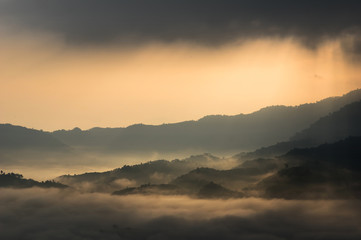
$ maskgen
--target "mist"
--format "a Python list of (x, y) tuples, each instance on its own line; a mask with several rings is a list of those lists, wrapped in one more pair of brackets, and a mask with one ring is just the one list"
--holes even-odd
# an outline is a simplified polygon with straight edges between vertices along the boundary
[(290, 1), (282, 0), (195, 0), (0, 0), (0, 239), (12, 240), (73, 239), (160, 239), (230, 239), (261, 240), (300, 239), (361, 239), (361, 26), (361, 1), (317, 0)]
[(358, 223), (361, 219), (360, 201), (332, 201), (266, 200), (253, 198), (247, 199), (215, 200), (201, 200), (178, 196), (113, 196), (95, 193), (91, 194), (81, 194), (66, 190), (46, 190), (33, 188), (28, 190), (3, 189), (0, 198), (0, 210), (1, 236), (6, 239), (100, 239), (143, 239), (147, 237), (151, 239), (198, 239), (202, 238), (211, 239), (233, 239), (241, 237), (245, 239), (357, 239), (361, 237), (361, 230)]
[[(165, 152), (149, 151), (106, 153), (87, 151), (77, 151), (69, 153), (61, 153), (42, 151), (26, 150), (8, 151), (0, 150), (0, 159), (1, 169), (7, 172), (17, 172), (22, 173), (25, 177), (40, 181), (52, 179), (62, 175), (73, 174), (79, 174), (87, 172), (103, 172), (123, 167), (125, 165), (132, 165), (144, 163), (157, 160), (164, 160), (171, 161), (175, 159), (184, 159), (193, 155), (202, 155), (206, 151), (199, 150), (179, 151)], [(219, 161), (205, 165), (203, 167), (213, 167), (217, 169), (229, 169), (239, 164), (238, 160), (232, 158), (238, 151), (230, 152), (218, 152)]]

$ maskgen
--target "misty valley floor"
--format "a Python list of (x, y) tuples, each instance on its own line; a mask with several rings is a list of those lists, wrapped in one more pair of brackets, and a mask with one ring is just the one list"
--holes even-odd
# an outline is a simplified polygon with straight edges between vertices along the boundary
[(1, 189), (0, 200), (0, 225), (1, 239), (361, 239), (361, 205), (359, 200), (283, 200), (279, 199), (267, 200), (259, 198), (250, 198), (219, 200), (194, 199), (182, 196), (146, 196), (138, 195), (120, 196), (98, 193), (86, 193), (82, 194), (69, 190), (31, 188), (29, 189)]

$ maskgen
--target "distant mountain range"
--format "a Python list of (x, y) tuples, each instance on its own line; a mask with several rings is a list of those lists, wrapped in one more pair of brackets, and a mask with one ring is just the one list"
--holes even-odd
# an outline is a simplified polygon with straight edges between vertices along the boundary
[(66, 151), (71, 148), (59, 140), (51, 134), (47, 132), (31, 129), (19, 126), (15, 126), (10, 124), (0, 124), (0, 150), (17, 150), (21, 149), (26, 150), (38, 150), (61, 151)]
[(51, 135), (68, 145), (72, 147), (78, 147), (92, 151), (115, 152), (128, 152), (151, 151), (167, 152), (191, 150), (199, 150), (207, 152), (238, 151), (257, 148), (273, 144), (277, 142), (286, 140), (296, 133), (306, 128), (320, 118), (338, 110), (348, 104), (356, 101), (361, 100), (361, 90), (356, 90), (339, 97), (334, 97), (325, 99), (315, 103), (305, 104), (294, 107), (278, 106), (271, 106), (250, 114), (241, 114), (233, 116), (225, 116), (219, 115), (207, 116), (197, 121), (189, 121), (171, 124), (165, 124), (156, 126), (139, 124), (130, 126), (126, 128), (95, 128), (83, 131), (78, 128), (69, 131), (63, 130), (52, 132)]
[[(62, 130), (51, 132), (45, 132), (7, 124), (0, 124), (0, 150), (13, 149), (17, 150), (26, 149), (33, 149), (57, 151), (67, 151), (72, 148), (104, 153), (135, 152), (157, 152), (190, 151), (195, 150), (214, 153), (232, 151), (252, 150), (286, 140), (293, 136), (292, 141), (303, 141), (307, 133), (302, 131), (321, 118), (327, 116), (348, 104), (361, 100), (361, 90), (356, 90), (339, 97), (331, 97), (315, 103), (305, 104), (293, 107), (289, 106), (275, 106), (267, 107), (250, 114), (241, 114), (233, 116), (225, 116), (221, 115), (207, 116), (197, 121), (189, 121), (171, 124), (165, 124), (156, 126), (139, 124), (130, 126), (126, 128), (95, 128), (84, 131), (78, 128), (71, 130)], [(295, 137), (296, 132), (301, 132)], [(318, 128), (315, 124), (312, 128)]]

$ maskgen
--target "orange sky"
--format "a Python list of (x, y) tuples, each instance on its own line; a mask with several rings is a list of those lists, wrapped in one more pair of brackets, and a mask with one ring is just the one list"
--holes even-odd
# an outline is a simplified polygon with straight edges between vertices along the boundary
[(319, 100), (329, 96), (341, 95), (351, 90), (361, 87), (361, 69), (343, 54), (338, 40), (326, 41), (316, 49), (305, 48), (294, 39), (262, 39), (210, 48), (185, 43), (159, 44), (155, 43), (131, 48), (120, 47), (80, 48), (70, 47), (50, 36), (30, 37), (25, 34), (10, 37), (3, 35), (0, 39), (0, 122), (47, 130), (70, 129), (77, 126), (86, 129), (97, 126), (106, 127), (126, 126), (136, 123), (159, 124), (200, 118), (210, 114), (224, 114), (231, 115), (251, 112), (265, 106), (278, 104), (293, 105)]

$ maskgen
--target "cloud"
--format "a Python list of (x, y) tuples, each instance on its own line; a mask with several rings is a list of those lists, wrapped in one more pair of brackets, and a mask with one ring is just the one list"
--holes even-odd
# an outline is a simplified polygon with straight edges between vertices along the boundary
[(361, 231), (358, 225), (361, 219), (361, 209), (358, 201), (298, 201), (250, 199), (224, 200), (198, 200), (185, 197), (137, 196), (127, 196), (121, 197), (102, 194), (80, 194), (68, 191), (34, 189), (20, 190), (2, 189), (0, 199), (0, 221), (1, 237), (5, 239), (170, 239), (240, 239), (305, 239), (360, 239)]
[(315, 2), (310, 0), (294, 2), (286, 1), (249, 0), (243, 1), (229, 0), (225, 1), (207, 0), (194, 1), (184, 0), (156, 0), (152, 1), (142, 0), (110, 0), (106, 1), (86, 0), (55, 0), (51, 1), (35, 0), (18, 0), (6, 1), (2, 0), (0, 4), (0, 21), (7, 26), (19, 27), (27, 31), (39, 30), (59, 34), (72, 44), (107, 44), (117, 42), (130, 44), (154, 41), (168, 42), (179, 41), (188, 41), (202, 44), (217, 45), (240, 39), (254, 38), (275, 36), (280, 37), (296, 36), (303, 40), (307, 45), (312, 46), (326, 38), (347, 34), (352, 35), (360, 31), (361, 19), (359, 12), (361, 5), (360, 1), (329, 1), (323, 0)]

